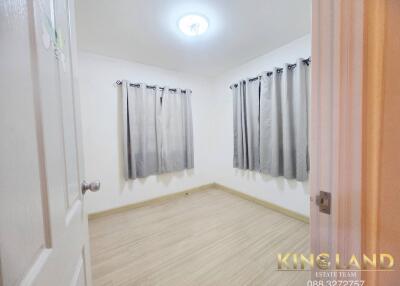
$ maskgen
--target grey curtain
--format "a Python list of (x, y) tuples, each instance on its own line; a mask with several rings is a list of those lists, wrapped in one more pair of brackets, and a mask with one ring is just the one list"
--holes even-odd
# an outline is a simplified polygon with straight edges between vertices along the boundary
[(259, 153), (260, 148), (259, 143), (260, 143), (259, 132), (259, 109), (260, 105), (259, 96), (260, 80), (252, 81), (243, 81), (238, 84), (237, 88), (234, 88), (233, 102), (234, 110), (234, 167), (242, 169), (258, 170), (260, 166)]
[(191, 102), (191, 92), (188, 90), (183, 91), (179, 89), (175, 91), (166, 88), (162, 98), (161, 129), (162, 133), (162, 172), (168, 172), (179, 171), (185, 169), (190, 169), (194, 167), (193, 136)]
[(131, 86), (128, 81), (123, 81), (122, 86), (123, 133), (124, 173), (125, 179), (133, 179), (145, 177), (150, 175), (182, 170), (186, 168), (193, 168), (193, 140), (190, 92), (184, 93), (179, 90), (172, 92), (166, 87), (163, 91), (159, 88), (149, 88), (144, 84), (137, 86)]
[[(293, 69), (288, 64), (281, 70), (275, 69), (271, 74), (263, 73), (259, 79), (252, 82), (244, 81), (233, 88), (234, 124), (234, 168), (255, 170), (275, 176), (283, 176), (289, 179), (295, 179), (303, 181), (308, 179), (309, 164), (308, 151), (308, 108), (309, 86), (309, 66), (299, 59)], [(253, 160), (252, 154), (258, 154), (258, 161), (253, 166), (245, 163)], [(258, 137), (253, 133), (258, 131), (259, 141), (258, 145), (251, 141)], [(258, 105), (250, 101), (259, 98)], [(238, 124), (243, 120), (248, 124)], [(259, 89), (253, 87), (258, 84)], [(253, 107), (248, 109), (247, 104)], [(258, 111), (255, 106), (259, 107)]]

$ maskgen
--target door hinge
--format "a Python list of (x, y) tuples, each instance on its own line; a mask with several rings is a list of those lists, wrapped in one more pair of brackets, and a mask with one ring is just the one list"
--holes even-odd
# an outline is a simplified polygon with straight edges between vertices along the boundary
[(331, 193), (322, 191), (320, 191), (320, 194), (316, 196), (316, 203), (319, 207), (319, 211), (326, 214), (330, 214), (331, 212)]

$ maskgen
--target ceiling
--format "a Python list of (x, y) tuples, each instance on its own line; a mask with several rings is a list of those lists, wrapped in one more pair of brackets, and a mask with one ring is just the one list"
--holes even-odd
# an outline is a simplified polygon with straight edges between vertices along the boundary
[[(216, 76), (224, 71), (244, 63), (256, 57), (264, 54), (303, 36), (310, 32), (311, 12), (311, 0), (146, 0), (78, 0), (76, 4), (76, 10), (78, 37), (78, 45), (81, 50), (179, 71), (210, 76)], [(195, 13), (205, 15), (209, 20), (209, 28), (206, 33), (198, 37), (189, 37), (183, 34), (178, 28), (177, 23), (180, 17), (189, 13)]]

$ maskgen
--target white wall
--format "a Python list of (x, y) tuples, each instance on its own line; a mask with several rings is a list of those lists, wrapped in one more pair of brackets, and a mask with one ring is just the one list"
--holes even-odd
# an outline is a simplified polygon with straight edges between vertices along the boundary
[(241, 66), (226, 72), (220, 76), (215, 81), (213, 103), (214, 107), (218, 112), (218, 116), (214, 122), (218, 125), (215, 134), (216, 150), (218, 150), (218, 159), (214, 162), (216, 178), (216, 182), (238, 190), (239, 191), (308, 216), (309, 214), (309, 194), (307, 182), (301, 183), (294, 180), (287, 180), (281, 177), (275, 178), (255, 172), (247, 171), (241, 171), (233, 168), (233, 114), (231, 90), (228, 88), (231, 84), (248, 77), (257, 76), (260, 72), (272, 70), (274, 66), (282, 67), (284, 63), (295, 63), (298, 57), (308, 58), (311, 54), (311, 36), (305, 36), (272, 52), (257, 58)]
[[(83, 140), (86, 177), (87, 181), (99, 179), (102, 184), (100, 192), (85, 195), (85, 204), (89, 213), (105, 210), (214, 182), (228, 186), (245, 193), (305, 215), (309, 215), (309, 201), (308, 184), (282, 178), (275, 178), (254, 172), (236, 170), (232, 167), (233, 153), (233, 128), (232, 99), (229, 86), (241, 79), (254, 76), (265, 70), (270, 70), (275, 66), (282, 66), (285, 62), (292, 63), (300, 57), (310, 57), (311, 36), (307, 36), (225, 73), (216, 78), (208, 78), (175, 72), (155, 67), (82, 52), (79, 55), (79, 77), (83, 131)], [(192, 89), (193, 93), (192, 100), (194, 131), (195, 165), (194, 170), (150, 177), (127, 182), (123, 178), (122, 136), (121, 131), (121, 98), (114, 84), (117, 79), (125, 79), (140, 82)]]
[[(97, 179), (101, 181), (101, 190), (97, 193), (86, 193), (85, 198), (85, 207), (89, 213), (105, 210), (171, 193), (206, 184), (213, 181), (208, 154), (213, 149), (212, 141), (207, 140), (209, 136), (209, 128), (213, 123), (213, 118), (208, 111), (213, 99), (212, 86), (210, 79), (161, 69), (159, 68), (96, 55), (87, 53), (79, 53), (79, 76), (85, 168), (85, 176), (88, 181)], [(194, 132), (195, 166), (194, 170), (156, 176), (125, 182), (123, 177), (122, 136), (121, 98), (119, 90), (114, 84), (117, 79), (125, 79), (152, 84), (166, 85), (173, 87), (189, 88), (193, 90), (192, 101)]]

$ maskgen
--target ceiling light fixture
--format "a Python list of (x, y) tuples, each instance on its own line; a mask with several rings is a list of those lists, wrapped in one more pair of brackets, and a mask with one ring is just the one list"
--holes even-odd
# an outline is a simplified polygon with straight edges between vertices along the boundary
[(182, 17), (179, 21), (178, 26), (179, 24), (179, 29), (185, 34), (189, 36), (198, 36), (202, 34), (207, 31), (209, 25), (208, 21), (205, 17), (198, 15), (194, 14), (190, 14)]

